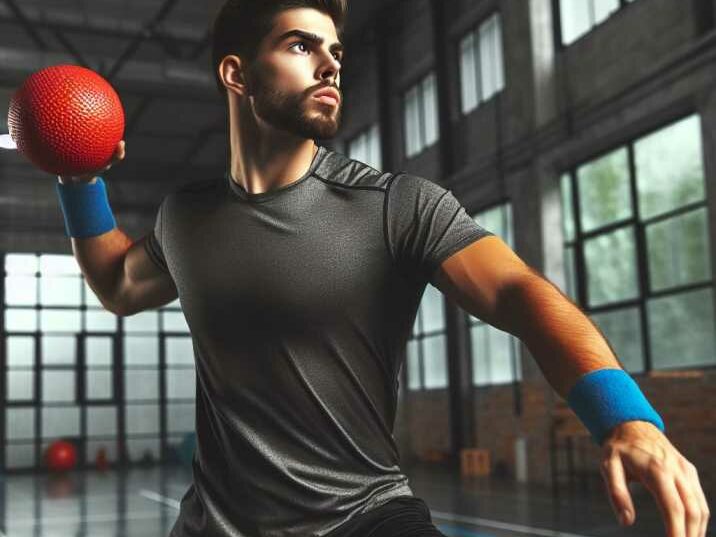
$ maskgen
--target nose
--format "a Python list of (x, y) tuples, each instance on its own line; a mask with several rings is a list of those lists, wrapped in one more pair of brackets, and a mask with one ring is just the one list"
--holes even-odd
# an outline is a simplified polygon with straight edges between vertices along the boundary
[(320, 76), (322, 80), (330, 80), (332, 77), (334, 85), (337, 81), (337, 80), (341, 66), (340, 62), (331, 55), (330, 57), (330, 61), (326, 63), (321, 67), (321, 71)]

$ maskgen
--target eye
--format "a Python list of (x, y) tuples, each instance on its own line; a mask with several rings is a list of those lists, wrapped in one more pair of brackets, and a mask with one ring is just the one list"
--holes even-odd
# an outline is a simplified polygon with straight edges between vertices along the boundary
[[(307, 42), (305, 41), (297, 41), (289, 46), (289, 49), (296, 47), (298, 45), (302, 45), (308, 52)], [(339, 62), (341, 62), (343, 57), (342, 53), (334, 53), (333, 55), (335, 59)]]

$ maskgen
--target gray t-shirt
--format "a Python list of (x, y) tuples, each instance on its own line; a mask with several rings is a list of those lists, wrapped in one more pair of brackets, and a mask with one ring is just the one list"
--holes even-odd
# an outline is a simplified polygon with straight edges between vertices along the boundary
[(416, 175), (385, 173), (320, 145), (306, 174), (289, 185), (260, 194), (248, 193), (228, 176), (191, 183), (167, 195), (160, 205), (154, 230), (147, 235), (146, 250), (153, 260), (173, 278), (192, 338), (195, 355), (197, 450), (192, 463), (193, 483), (181, 499), (180, 513), (170, 537), (252, 537), (323, 536), (352, 518), (398, 496), (413, 496), (392, 434), (396, 410), (399, 373), (422, 294), (442, 261), (467, 245), (492, 233), (477, 225), (449, 190)]

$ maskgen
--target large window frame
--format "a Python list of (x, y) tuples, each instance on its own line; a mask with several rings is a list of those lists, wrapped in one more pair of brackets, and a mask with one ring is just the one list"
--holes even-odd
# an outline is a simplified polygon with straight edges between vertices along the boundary
[[(596, 28), (605, 23), (613, 16), (632, 4), (636, 0), (615, 0), (618, 4), (615, 9), (611, 10), (606, 13), (599, 12), (595, 3), (600, 0), (552, 0), (553, 4), (553, 17), (556, 23), (554, 26), (554, 37), (557, 48), (565, 48), (570, 46), (592, 32)], [(579, 31), (573, 36), (569, 36), (565, 43), (565, 35), (564, 6), (569, 5), (573, 7), (580, 1), (589, 10), (583, 15), (586, 19), (586, 26), (583, 30)], [(568, 5), (563, 3), (568, 1)]]

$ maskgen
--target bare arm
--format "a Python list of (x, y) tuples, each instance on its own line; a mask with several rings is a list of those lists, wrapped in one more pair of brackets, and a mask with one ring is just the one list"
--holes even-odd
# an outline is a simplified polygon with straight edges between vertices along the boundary
[[(144, 247), (145, 237), (135, 242), (121, 230), (116, 228), (99, 236), (83, 239), (71, 238), (73, 253), (90, 287), (107, 310), (122, 316), (132, 315), (146, 309), (155, 308), (173, 301), (178, 295), (175, 285), (170, 275), (158, 267), (149, 257)], [(60, 183), (96, 183), (95, 173), (80, 177), (58, 177)], [(124, 158), (124, 142), (120, 142), (112, 162), (104, 171)]]
[(573, 385), (584, 375), (599, 368), (622, 368), (602, 334), (585, 314), (552, 284), (521, 260), (498, 236), (483, 238), (467, 246), (444, 261), (436, 273), (436, 286), (447, 296), (468, 312), (488, 323), (519, 338), (526, 344), (548, 381), (558, 394), (565, 398)]

